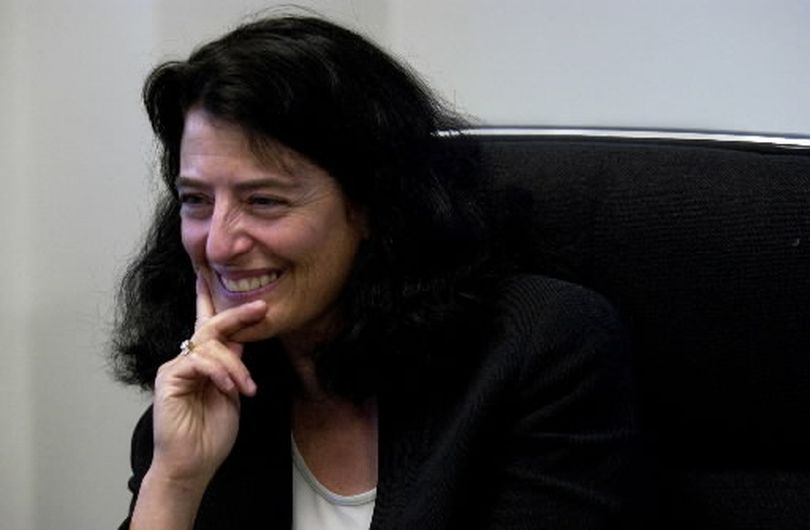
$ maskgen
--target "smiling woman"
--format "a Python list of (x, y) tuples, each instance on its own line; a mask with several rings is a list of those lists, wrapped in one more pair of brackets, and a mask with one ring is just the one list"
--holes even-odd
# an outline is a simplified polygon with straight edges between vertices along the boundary
[(541, 277), (509, 276), (507, 261), (493, 252), (505, 234), (494, 236), (495, 212), (506, 212), (474, 165), (472, 140), (451, 132), (462, 123), (435, 100), (415, 76), (361, 36), (318, 18), (280, 17), (252, 22), (196, 50), (187, 60), (159, 65), (147, 80), (143, 97), (153, 128), (161, 143), (164, 193), (141, 255), (133, 262), (122, 284), (115, 356), (121, 379), (154, 390), (153, 404), (136, 427), (132, 443), (132, 510), (121, 528), (226, 529), (263, 527), (309, 529), (612, 527), (625, 521), (636, 427), (624, 334), (611, 307), (600, 297), (580, 287)]
[(206, 284), (217, 313), (253, 300), (265, 300), (269, 308), (263, 320), (240, 332), (242, 341), (278, 337), (291, 354), (291, 339), (308, 354), (337, 331), (337, 299), (350, 274), (364, 231), (363, 217), (348, 204), (338, 184), (323, 170), (283, 146), (276, 146), (276, 160), (266, 156), (261, 160), (254, 154), (247, 137), (238, 126), (221, 122), (202, 108), (192, 108), (187, 112), (180, 149), (180, 164), (177, 188), (181, 203), (181, 236), (184, 248), (197, 274)]

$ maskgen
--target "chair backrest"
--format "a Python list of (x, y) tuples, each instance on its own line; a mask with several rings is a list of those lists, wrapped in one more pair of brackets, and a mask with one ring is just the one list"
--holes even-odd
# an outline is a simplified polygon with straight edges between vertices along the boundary
[(700, 139), (622, 136), (515, 131), (507, 133), (479, 130), (484, 168), (491, 171), (499, 185), (524, 187), (534, 199), (533, 214), (523, 232), (534, 270), (578, 282), (603, 293), (621, 309), (633, 329), (645, 424), (655, 453), (661, 497), (659, 528), (794, 528), (797, 520), (810, 527), (810, 190), (810, 140), (792, 139), (783, 144), (706, 136)]

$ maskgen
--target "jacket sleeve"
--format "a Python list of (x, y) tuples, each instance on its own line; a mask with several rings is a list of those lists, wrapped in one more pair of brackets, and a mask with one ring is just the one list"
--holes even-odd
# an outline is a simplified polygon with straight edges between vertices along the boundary
[(132, 435), (130, 460), (131, 464), (132, 474), (128, 481), (128, 488), (132, 495), (129, 512), (126, 518), (119, 527), (119, 530), (128, 530), (131, 522), (131, 517), (137, 498), (141, 483), (151, 464), (153, 449), (152, 410), (151, 405), (144, 413), (139, 420)]
[(487, 528), (590, 529), (631, 528), (636, 526), (634, 500), (637, 496), (639, 441), (632, 363), (627, 337), (614, 309), (600, 296), (581, 288), (560, 282), (550, 282), (538, 287), (530, 286), (513, 295), (512, 313), (508, 318), (513, 372), (509, 378), (515, 382), (504, 401), (503, 435), (498, 443), (487, 477), (489, 499), (481, 499), (486, 507)]

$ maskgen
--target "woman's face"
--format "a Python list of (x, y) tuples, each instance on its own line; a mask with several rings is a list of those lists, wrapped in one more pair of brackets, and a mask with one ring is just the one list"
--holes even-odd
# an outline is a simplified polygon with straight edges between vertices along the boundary
[(196, 270), (207, 282), (216, 312), (257, 299), (265, 300), (269, 307), (264, 321), (239, 335), (239, 340), (257, 340), (277, 336), (287, 345), (310, 347), (330, 334), (338, 316), (336, 303), (349, 275), (365, 230), (362, 216), (349, 205), (336, 182), (323, 170), (291, 150), (279, 145), (270, 156), (258, 158), (252, 150), (247, 137), (238, 126), (218, 120), (202, 109), (192, 108), (187, 114), (180, 149), (180, 169), (176, 184), (180, 198), (182, 242)]

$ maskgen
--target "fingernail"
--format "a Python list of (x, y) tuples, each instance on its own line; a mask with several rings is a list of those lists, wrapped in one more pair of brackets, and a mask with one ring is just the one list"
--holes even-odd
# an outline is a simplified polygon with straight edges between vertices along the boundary
[(246, 385), (246, 391), (251, 395), (252, 395), (256, 392), (257, 388), (256, 384), (250, 376), (248, 376), (245, 381)]

